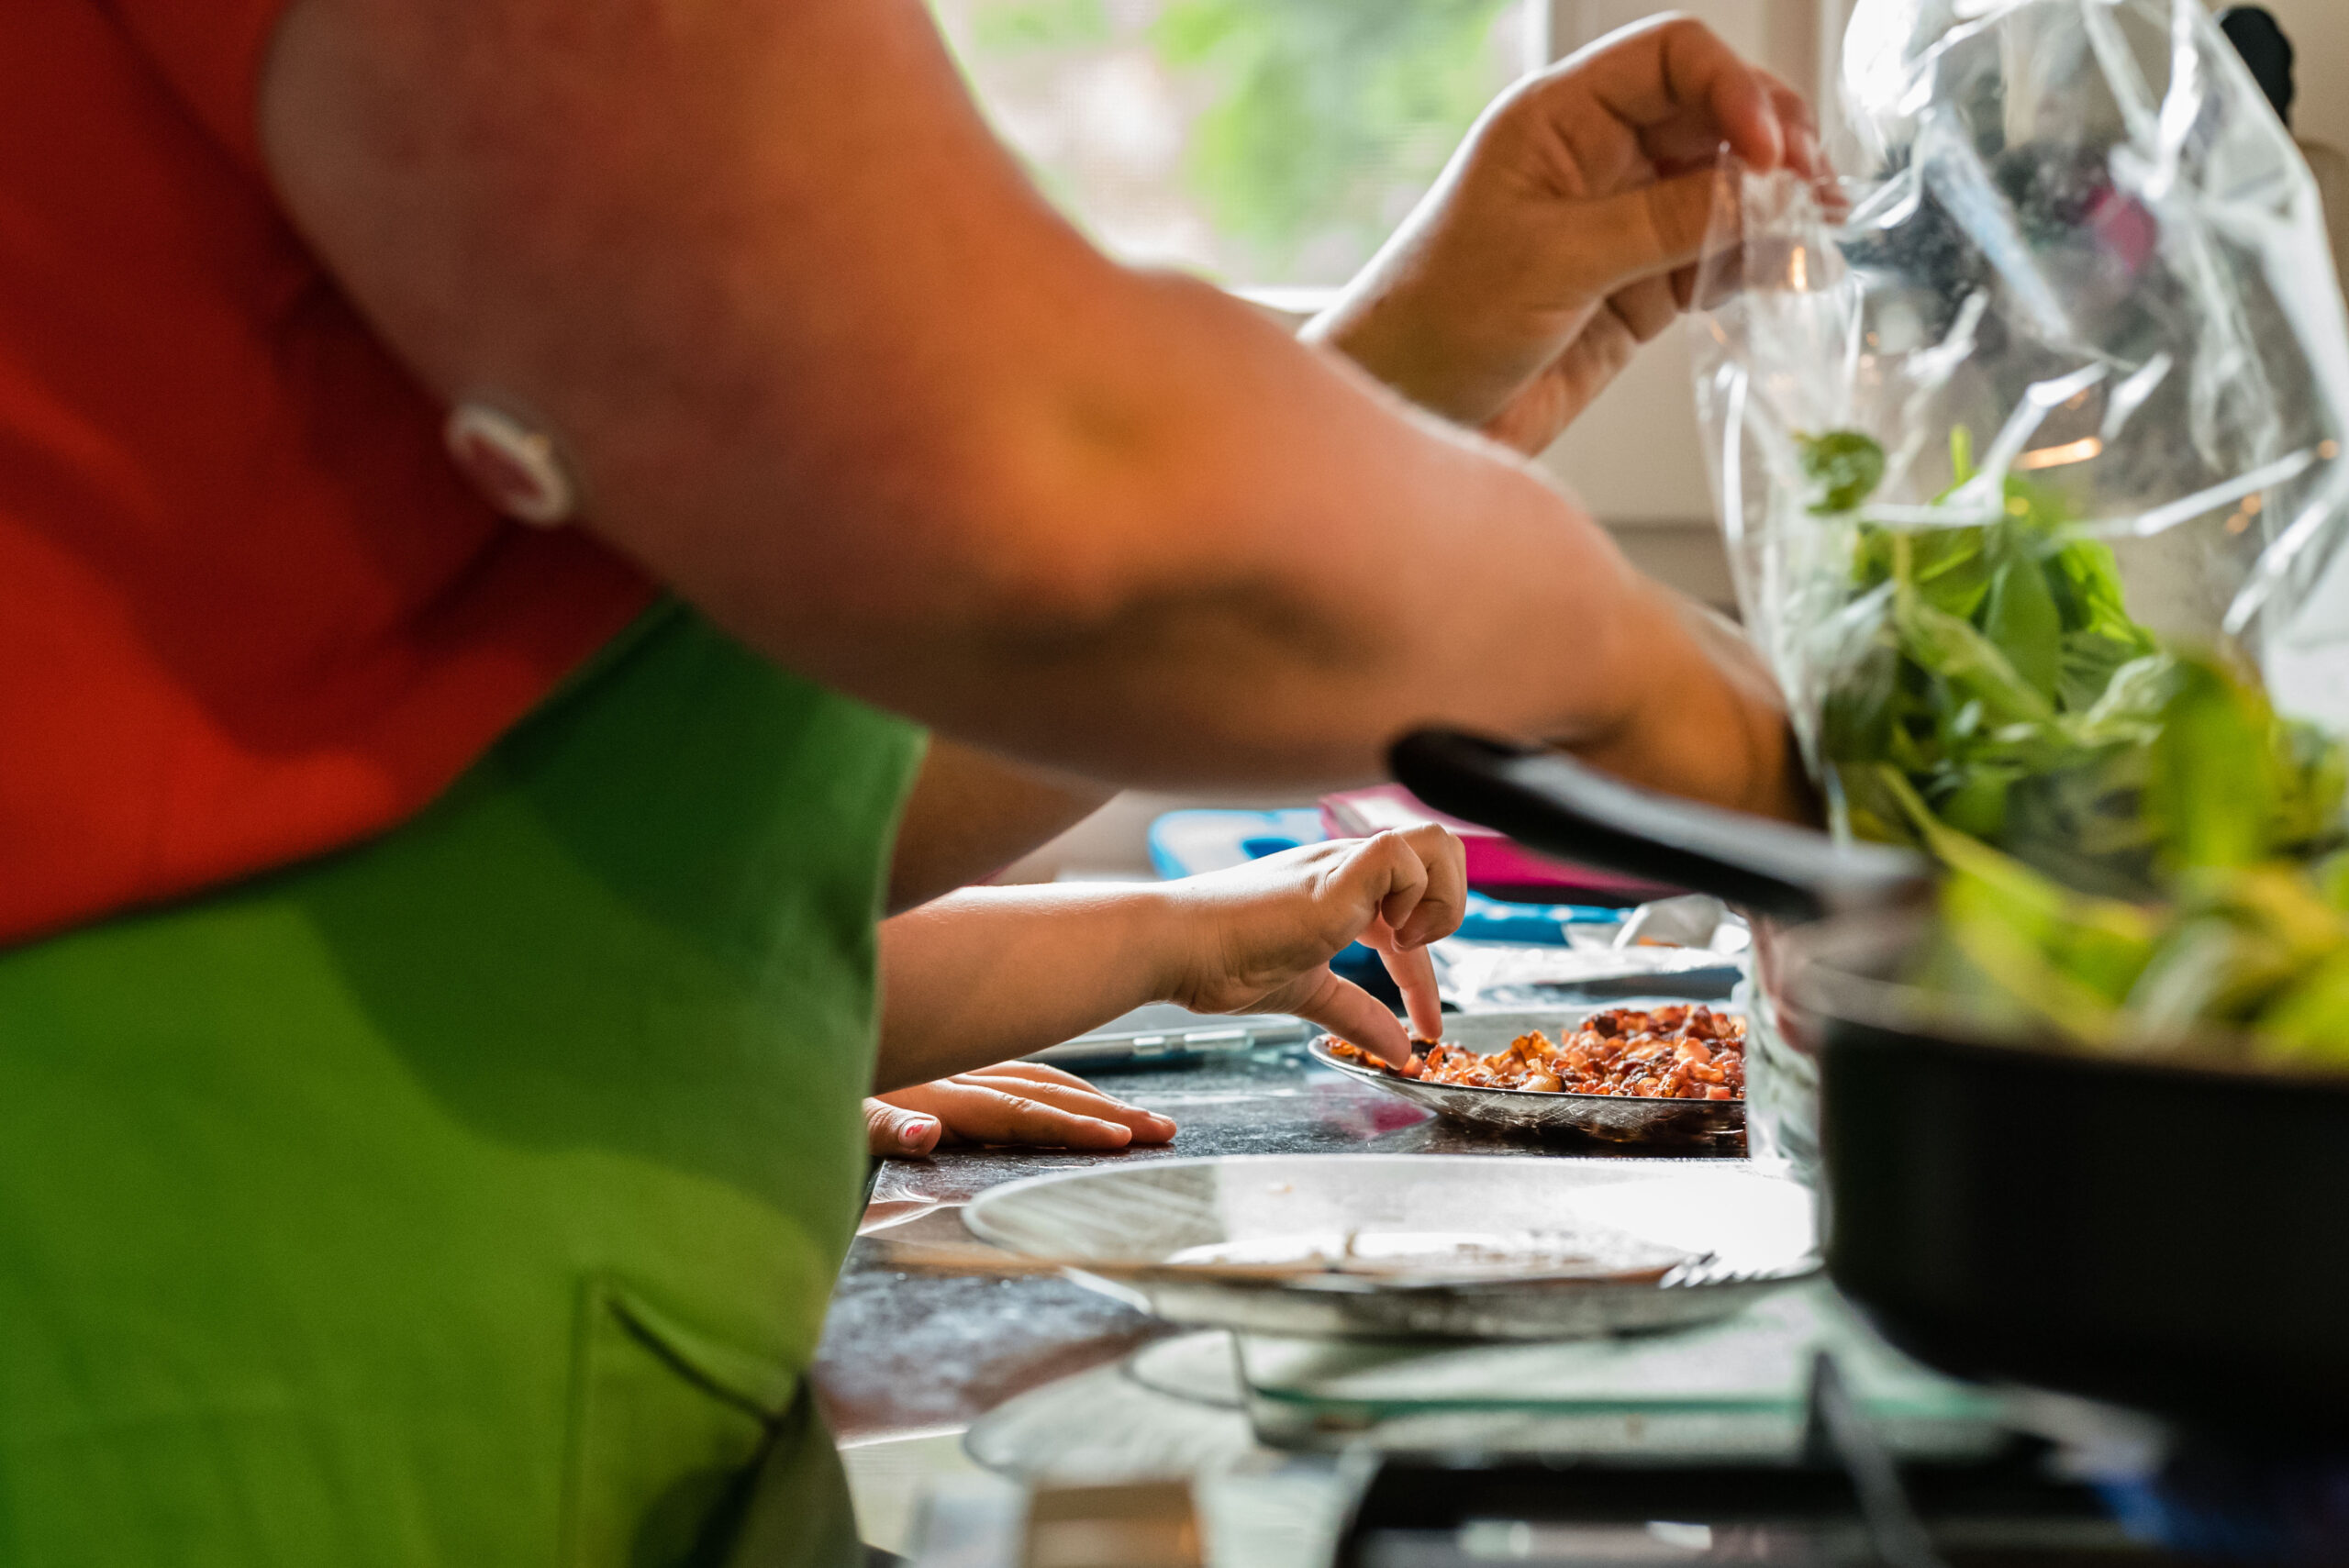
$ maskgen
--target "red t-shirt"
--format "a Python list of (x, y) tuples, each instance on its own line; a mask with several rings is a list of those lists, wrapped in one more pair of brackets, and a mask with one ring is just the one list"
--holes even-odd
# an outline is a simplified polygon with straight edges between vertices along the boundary
[(346, 845), (414, 814), (564, 674), (642, 608), (652, 590), (630, 567), (579, 531), (541, 532), (499, 519), (443, 456), (440, 407), (387, 354), (283, 219), (263, 172), (253, 126), (261, 59), (283, 0), (7, 0), (0, 6), (0, 944)]

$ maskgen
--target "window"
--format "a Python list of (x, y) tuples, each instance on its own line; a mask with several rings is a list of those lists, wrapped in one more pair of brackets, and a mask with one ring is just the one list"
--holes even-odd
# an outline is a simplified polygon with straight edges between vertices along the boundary
[(1180, 265), (1230, 285), (1308, 287), (1340, 284), (1360, 267), (1429, 186), (1479, 110), (1528, 65), (1523, 0), (933, 0), (941, 23), (1000, 134), (1025, 160), (1041, 186), (1104, 248), (1130, 260)]

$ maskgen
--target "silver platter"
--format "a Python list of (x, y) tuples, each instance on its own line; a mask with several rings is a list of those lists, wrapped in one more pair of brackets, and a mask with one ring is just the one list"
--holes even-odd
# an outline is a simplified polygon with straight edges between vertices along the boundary
[[(1308, 1047), (1313, 1060), (1456, 1121), (1522, 1131), (1571, 1131), (1614, 1142), (1699, 1143), (1734, 1136), (1745, 1128), (1744, 1102), (1599, 1095), (1507, 1088), (1486, 1088), (1423, 1083), (1345, 1060), (1330, 1052), (1326, 1035)], [(1560, 1028), (1578, 1018), (1567, 1008), (1446, 1015), (1445, 1040), (1486, 1055), (1501, 1050), (1520, 1035), (1538, 1029), (1555, 1038)], [(1650, 1006), (1664, 1004), (1633, 1002), (1618, 1006)]]
[[(986, 1241), (1061, 1267), (1074, 1279), (1174, 1323), (1278, 1335), (1350, 1338), (1563, 1339), (1679, 1327), (1725, 1317), (1756, 1297), (1818, 1271), (1809, 1189), (1731, 1161), (1370, 1154), (1238, 1156), (1099, 1166), (1013, 1182), (981, 1194), (963, 1213), (970, 1229)], [(1370, 1275), (1181, 1261), (1202, 1253), (1274, 1258), (1310, 1239), (1341, 1236), (1374, 1255), (1382, 1242), (1473, 1231), (1481, 1237), (1583, 1238), (1598, 1251), (1668, 1264), (1578, 1276), (1560, 1272), (1556, 1248), (1530, 1250), (1518, 1268), (1486, 1261), (1473, 1279), (1436, 1257)]]

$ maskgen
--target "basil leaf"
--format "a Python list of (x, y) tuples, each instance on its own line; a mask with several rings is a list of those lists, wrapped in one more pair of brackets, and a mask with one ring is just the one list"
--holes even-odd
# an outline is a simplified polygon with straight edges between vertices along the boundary
[(2266, 1008), (2254, 1025), (2264, 1057), (2276, 1062), (2338, 1067), (2349, 1066), (2349, 948), (2333, 953), (2300, 975)]
[(2049, 699), (2018, 673), (2001, 648), (1967, 621), (1912, 598), (1896, 608), (1900, 651), (1949, 687), (1963, 700), (1979, 701), (1987, 718), (1995, 725), (2051, 722), (2055, 715)]
[(1815, 514), (1827, 515), (1855, 510), (1881, 483), (1887, 462), (1881, 444), (1861, 432), (1839, 429), (1816, 438), (1797, 435), (1802, 474), (1821, 489), (1809, 509)]
[(2249, 865), (2264, 858), (2279, 803), (2269, 735), (2237, 683), (2216, 665), (2198, 661), (2182, 665), (2178, 688), (2163, 711), (2159, 730), (2152, 741), (2144, 806), (2165, 841), (2165, 859), (2173, 870)]
[(2038, 562), (2016, 556), (1998, 569), (1991, 580), (1982, 628), (1985, 636), (2001, 651), (2014, 673), (2053, 705), (2064, 666), (2063, 620)]
[[(2324, 1053), (2349, 1070), (2349, 854), (2342, 824), (2349, 748), (2311, 726), (2280, 720), (2258, 684), (2210, 658), (2169, 648), (2129, 615), (2117, 558), (2107, 544), (2070, 535), (2074, 515), (2060, 492), (2010, 476), (1997, 521), (1954, 528), (1854, 527), (1848, 588), (1812, 647), (1821, 674), (1820, 750), (1839, 830), (1921, 845), (1947, 866), (1940, 941), (1922, 959), (1933, 974), (2000, 992), (2003, 1006), (2109, 1050), (2146, 1049), (2243, 1029), (2283, 1055)], [(1842, 430), (1802, 441), (1802, 475), (1820, 515), (1852, 512), (1883, 482), (1883, 451), (1865, 434)], [(1970, 437), (1962, 428), (1950, 436), (1955, 484), (1973, 478)], [(2314, 872), (2293, 859), (2341, 852)]]

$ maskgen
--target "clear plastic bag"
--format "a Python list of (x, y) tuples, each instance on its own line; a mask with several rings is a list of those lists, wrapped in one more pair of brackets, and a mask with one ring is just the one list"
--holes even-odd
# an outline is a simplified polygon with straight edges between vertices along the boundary
[[(1696, 322), (1698, 401), (1742, 606), (1781, 680), (1840, 830), (1902, 838), (1901, 802), (1868, 795), (1834, 755), (1837, 725), (1902, 678), (1885, 651), (1894, 597), (1927, 585), (1984, 637), (1934, 623), (1961, 663), (1987, 641), (2012, 668), (1935, 701), (1987, 703), (1971, 721), (1987, 732), (2014, 717), (1998, 707), (1999, 681), (2088, 734), (2091, 707), (2142, 741), (2116, 674), (2152, 647), (2192, 651), (2263, 677), (2278, 707), (2338, 737), (2349, 728), (2349, 471), (2340, 447), (2349, 417), (2349, 339), (2313, 183), (2296, 149), (2224, 37), (2191, 0), (1861, 0), (1844, 43), (1845, 103), (1864, 168), (1829, 194), (1783, 175), (1739, 178), (1703, 265)], [(2111, 868), (2063, 863), (2065, 836), (2121, 830), (2082, 796), (2041, 813), (2024, 858), (2092, 888)], [(2008, 774), (1958, 781), (1998, 800), (1937, 799), (1932, 807), (2003, 824), (2016, 808), (2001, 793), (2032, 766), (2027, 747)], [(2038, 571), (2001, 577), (2003, 533), (2029, 524)]]

